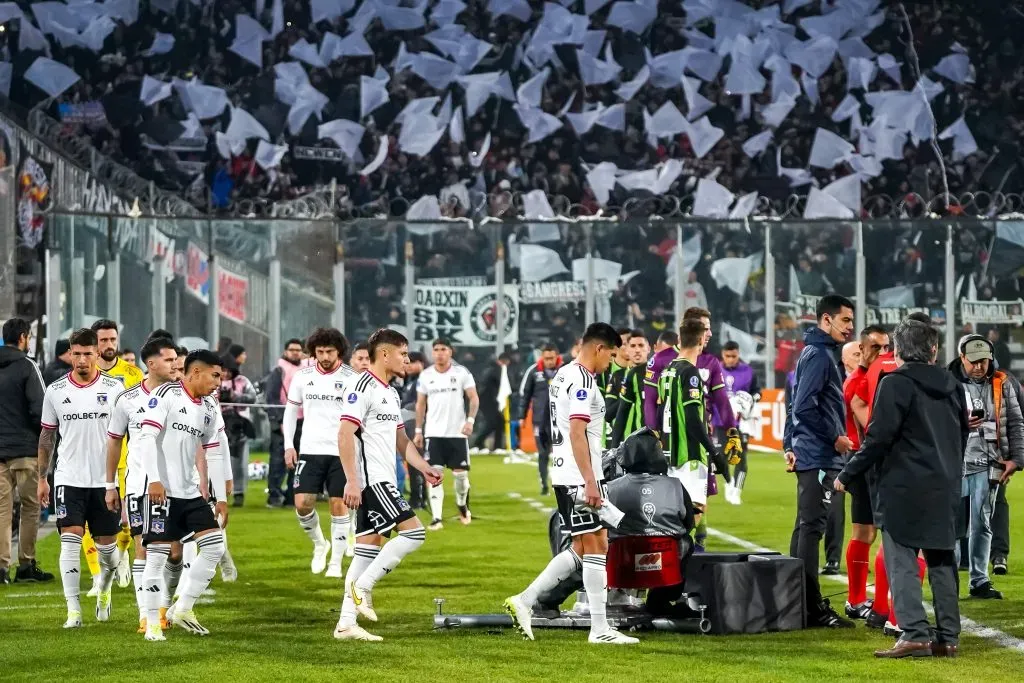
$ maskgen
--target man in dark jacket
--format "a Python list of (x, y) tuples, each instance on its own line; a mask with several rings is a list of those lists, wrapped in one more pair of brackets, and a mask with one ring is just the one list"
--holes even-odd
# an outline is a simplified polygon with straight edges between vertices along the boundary
[[(948, 370), (932, 365), (938, 350), (938, 332), (928, 324), (908, 319), (899, 324), (893, 333), (896, 355), (902, 365), (894, 372), (887, 374), (879, 384), (867, 433), (861, 450), (850, 459), (834, 484), (841, 491), (849, 482), (873, 469), (876, 479), (875, 524), (882, 532), (886, 565), (895, 607), (903, 633), (891, 649), (876, 651), (876, 657), (956, 656), (960, 629), (957, 568), (954, 553), (957, 511), (960, 500), (962, 471), (969, 427), (965, 394), (960, 384)], [(917, 557), (921, 550), (927, 563), (936, 617), (936, 639), (932, 638), (922, 599)]]
[(477, 386), (479, 397), (479, 411), (477, 415), (476, 429), (471, 442), (473, 448), (483, 450), (486, 446), (486, 441), (489, 437), (493, 437), (493, 450), (499, 450), (503, 448), (505, 439), (505, 417), (503, 408), (498, 401), (501, 389), (503, 373), (506, 373), (512, 357), (506, 353), (501, 353), (496, 360), (492, 362), (484, 372)]
[(847, 341), (853, 328), (854, 318), (853, 302), (838, 295), (827, 295), (819, 300), (816, 310), (818, 325), (804, 333), (805, 346), (797, 362), (791, 408), (787, 415), (784, 433), (784, 445), (787, 467), (797, 474), (798, 508), (789, 554), (804, 561), (808, 625), (831, 628), (851, 627), (852, 623), (840, 618), (821, 595), (818, 574), (819, 549), (829, 515), (835, 477), (844, 465), (843, 457), (851, 448), (851, 441), (846, 435), (844, 405), (841, 376), (835, 360), (837, 347)]
[(43, 373), (43, 379), (46, 387), (69, 373), (72, 369), (70, 351), (70, 342), (66, 339), (58, 339), (55, 345), (55, 356), (54, 360), (47, 364)]
[[(54, 575), (40, 571), (35, 562), (35, 547), (40, 513), (36, 457), (44, 392), (43, 381), (37, 366), (26, 356), (30, 327), (26, 321), (13, 317), (3, 325), (2, 334), (4, 344), (0, 349), (0, 428), (0, 585), (10, 583), (11, 579), (26, 581), (49, 581)], [(15, 577), (10, 576), (13, 504), (15, 488), (20, 498), (21, 509), (19, 531), (19, 566)]]
[(538, 463), (541, 485), (541, 495), (548, 495), (548, 467), (551, 450), (551, 426), (548, 412), (549, 406), (549, 385), (562, 364), (562, 359), (555, 345), (550, 343), (543, 347), (540, 361), (524, 374), (519, 390), (521, 398), (520, 405), (519, 421), (523, 422), (532, 404), (533, 410), (532, 419), (533, 433), (539, 456)]

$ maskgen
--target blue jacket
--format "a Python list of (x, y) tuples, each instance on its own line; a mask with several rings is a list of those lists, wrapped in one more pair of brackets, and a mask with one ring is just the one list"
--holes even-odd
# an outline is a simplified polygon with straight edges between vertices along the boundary
[(838, 437), (845, 434), (845, 410), (841, 377), (835, 358), (837, 343), (819, 328), (815, 327), (804, 333), (805, 346), (797, 362), (791, 408), (787, 414), (784, 436), (784, 449), (796, 453), (796, 471), (819, 469), (842, 469), (845, 463), (844, 458), (835, 449), (834, 444)]

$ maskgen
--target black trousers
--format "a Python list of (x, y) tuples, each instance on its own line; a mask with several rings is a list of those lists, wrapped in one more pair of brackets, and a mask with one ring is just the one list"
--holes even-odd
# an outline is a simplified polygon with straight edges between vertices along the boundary
[(813, 470), (797, 471), (797, 513), (793, 533), (791, 538), (790, 555), (803, 561), (805, 570), (806, 602), (809, 615), (815, 615), (822, 600), (818, 575), (819, 561), (819, 549), (826, 529), (834, 495), (834, 483), (839, 470)]
[(828, 520), (824, 538), (826, 562), (842, 565), (844, 554), (844, 536), (846, 516), (846, 495), (839, 492), (833, 492), (833, 502), (829, 510)]
[(505, 421), (502, 412), (481, 410), (477, 415), (476, 431), (472, 438), (471, 447), (482, 449), (486, 449), (486, 441), (489, 436), (494, 436), (493, 449), (497, 450), (505, 448)]
[[(286, 467), (284, 457), (284, 437), (280, 430), (271, 431), (269, 451), (268, 494), (268, 504), (281, 500), (287, 505), (293, 504), (294, 498), (293, 488), (294, 472)], [(297, 447), (301, 431), (301, 421), (296, 432), (295, 442)]]
[(990, 557), (995, 558), (1008, 558), (1010, 553), (1009, 520), (1009, 507), (1006, 497), (1006, 485), (1004, 484), (998, 487), (991, 523), (992, 531), (992, 539)]

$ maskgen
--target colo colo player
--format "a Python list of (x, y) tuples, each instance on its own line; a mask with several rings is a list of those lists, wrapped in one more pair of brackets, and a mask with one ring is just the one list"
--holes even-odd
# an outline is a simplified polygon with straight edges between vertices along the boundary
[[(746, 481), (748, 470), (747, 464), (749, 433), (749, 419), (751, 410), (760, 398), (761, 389), (757, 374), (751, 366), (741, 360), (739, 345), (736, 341), (727, 341), (722, 348), (722, 371), (725, 388), (737, 424), (742, 445), (739, 460), (735, 465), (730, 482), (726, 483), (726, 501), (732, 504), (740, 506), (743, 487)], [(719, 444), (727, 443), (729, 438), (728, 431), (716, 408), (712, 419)]]
[(48, 387), (44, 396), (38, 452), (39, 481), (38, 498), (42, 506), (49, 505), (50, 489), (46, 478), (56, 437), (61, 436), (54, 476), (56, 518), (61, 537), (59, 564), (67, 609), (67, 618), (63, 628), (76, 628), (82, 625), (80, 598), (80, 557), (86, 524), (91, 529), (96, 541), (101, 570), (95, 614), (97, 621), (108, 621), (111, 609), (111, 587), (120, 559), (115, 537), (120, 528), (120, 517), (106, 508), (105, 490), (116, 490), (116, 483), (105, 478), (104, 445), (111, 401), (125, 389), (121, 380), (106, 375), (97, 368), (97, 334), (89, 329), (79, 329), (70, 336), (70, 348), (73, 370)]
[(553, 446), (551, 478), (563, 527), (572, 535), (572, 547), (555, 556), (526, 590), (505, 600), (504, 608), (511, 615), (515, 628), (532, 641), (532, 611), (539, 595), (552, 589), (575, 571), (581, 569), (591, 613), (590, 644), (635, 644), (640, 641), (609, 627), (606, 614), (607, 591), (606, 558), (608, 546), (607, 534), (598, 515), (607, 494), (603, 484), (602, 451), (606, 406), (595, 376), (606, 371), (621, 340), (616, 330), (606, 323), (595, 323), (587, 327), (579, 354), (574, 361), (560, 368), (549, 388)]
[[(148, 373), (142, 383), (123, 392), (115, 399), (107, 429), (106, 482), (114, 480), (126, 436), (128, 436), (126, 486), (124, 490), (123, 509), (133, 538), (138, 540), (143, 532), (144, 500), (146, 482), (138, 441), (142, 419), (151, 396), (157, 389), (173, 380), (175, 375), (174, 366), (177, 356), (175, 345), (169, 338), (155, 338), (145, 343), (140, 351)], [(143, 587), (143, 574), (146, 562), (146, 548), (140, 543), (135, 543), (135, 560), (131, 565), (139, 616), (139, 633), (146, 633), (147, 609)], [(170, 605), (171, 593), (176, 587), (182, 571), (181, 551), (178, 547), (174, 562), (168, 562), (165, 568), (165, 582), (161, 595), (160, 619), (162, 628), (167, 628), (166, 609)], [(116, 513), (121, 512), (121, 503), (116, 490), (106, 490), (105, 501), (108, 509)]]
[[(405, 557), (419, 548), (425, 542), (425, 530), (410, 506), (397, 489), (396, 453), (403, 453), (408, 465), (420, 471), (429, 485), (439, 486), (443, 478), (443, 470), (435, 469), (424, 459), (405, 433), (398, 392), (388, 384), (394, 378), (404, 376), (408, 358), (408, 341), (403, 335), (391, 329), (379, 329), (368, 339), (369, 369), (346, 382), (338, 439), (339, 454), (346, 474), (345, 503), (351, 509), (357, 510), (355, 554), (345, 577), (345, 591), (340, 618), (333, 635), (337, 639), (380, 641), (381, 637), (369, 633), (356, 623), (357, 613), (372, 622), (378, 621), (372, 602), (372, 591), (377, 581), (394, 570)], [(384, 544), (385, 540), (396, 528), (399, 534)]]
[(184, 578), (180, 598), (166, 614), (170, 622), (196, 635), (208, 635), (209, 631), (198, 622), (193, 611), (194, 603), (208, 586), (224, 553), (223, 537), (213, 512), (202, 495), (198, 473), (206, 469), (205, 456), (197, 456), (197, 452), (218, 447), (219, 407), (209, 395), (220, 386), (222, 370), (220, 357), (206, 349), (190, 352), (184, 362), (184, 375), (180, 382), (168, 384), (156, 390), (146, 404), (137, 441), (145, 474), (146, 498), (144, 502), (143, 539), (147, 553), (143, 582), (147, 600), (147, 641), (164, 641), (159, 621), (161, 583), (172, 543), (196, 541), (198, 553)]
[[(300, 369), (291, 381), (282, 426), (285, 450), (285, 465), (294, 470), (295, 509), (300, 525), (313, 544), (312, 573), (321, 574), (327, 567), (327, 577), (341, 578), (350, 518), (343, 499), (346, 479), (338, 453), (338, 421), (340, 417), (345, 381), (356, 373), (342, 361), (349, 349), (349, 342), (339, 330), (332, 328), (317, 328), (308, 339), (305, 347), (314, 354), (316, 364)], [(317, 495), (327, 487), (331, 517), (331, 541), (328, 545), (321, 528), (316, 506)], [(300, 409), (304, 416), (302, 436), (298, 455), (294, 446)]]
[[(471, 514), (468, 507), (470, 458), (467, 438), (472, 434), (479, 403), (475, 381), (468, 368), (452, 362), (453, 349), (450, 342), (444, 339), (438, 339), (433, 342), (434, 365), (423, 370), (417, 383), (416, 420), (414, 443), (421, 450), (426, 445), (424, 456), (433, 466), (452, 469), (456, 501), (461, 523), (467, 526), (471, 521)], [(443, 529), (443, 512), (444, 490), (442, 486), (434, 486), (428, 490), (432, 519), (429, 529), (434, 531)]]

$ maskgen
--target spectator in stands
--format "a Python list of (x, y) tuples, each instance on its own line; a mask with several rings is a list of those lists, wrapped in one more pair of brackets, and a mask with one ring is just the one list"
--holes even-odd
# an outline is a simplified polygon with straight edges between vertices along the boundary
[[(31, 328), (28, 322), (19, 318), (12, 318), (4, 323), (2, 330), (3, 345), (0, 349), (0, 413), (0, 586), (12, 581), (51, 581), (55, 576), (39, 569), (36, 562), (35, 547), (40, 515), (40, 506), (37, 491), (39, 473), (36, 461), (36, 453), (41, 426), (44, 385), (38, 369), (26, 355)], [(20, 513), (18, 553), (19, 564), (14, 577), (10, 574), (12, 525), (15, 495), (20, 499)]]
[[(269, 409), (267, 413), (271, 431), (269, 451), (268, 496), (267, 507), (283, 507), (291, 504), (294, 495), (293, 490), (294, 471), (286, 467), (284, 460), (284, 439), (282, 430), (283, 408), (287, 403), (287, 396), (292, 379), (301, 367), (303, 348), (303, 342), (296, 338), (288, 340), (281, 356), (265, 381), (265, 399), (268, 404), (283, 407), (278, 409)], [(295, 445), (297, 451), (301, 437), (302, 420), (300, 415), (296, 428)]]
[(251, 404), (256, 402), (257, 395), (253, 386), (249, 379), (241, 374), (239, 366), (230, 354), (222, 358), (224, 364), (220, 396), (226, 434), (228, 438), (233, 479), (233, 507), (243, 507), (248, 477), (249, 440), (256, 437), (251, 418), (250, 408), (230, 404)]
[(122, 349), (120, 353), (120, 358), (130, 365), (137, 367), (137, 360), (135, 351), (130, 349)]
[(44, 381), (47, 386), (69, 373), (72, 367), (71, 365), (70, 342), (66, 339), (58, 339), (55, 345), (55, 358), (47, 365), (43, 374)]
[(1008, 344), (1001, 339), (1001, 334), (1000, 330), (997, 326), (993, 326), (988, 331), (987, 337), (993, 347), (993, 352), (996, 369), (1011, 372), (1012, 358), (1012, 354)]

